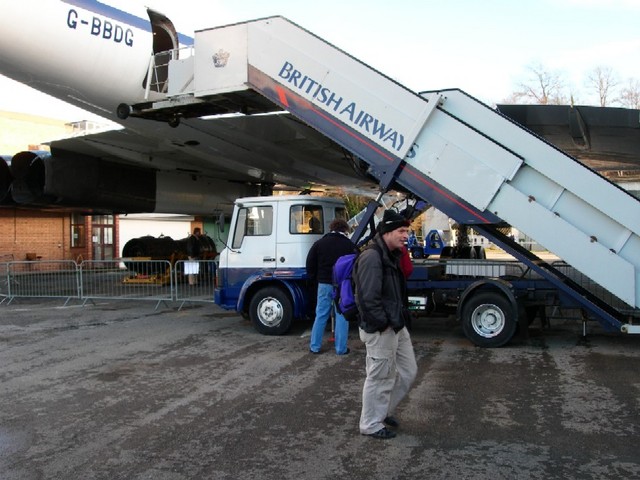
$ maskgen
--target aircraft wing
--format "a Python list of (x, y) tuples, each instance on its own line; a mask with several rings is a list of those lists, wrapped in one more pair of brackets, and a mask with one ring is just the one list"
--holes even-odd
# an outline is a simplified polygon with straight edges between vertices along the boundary
[(230, 181), (260, 184), (282, 184), (293, 189), (328, 183), (340, 187), (349, 188), (354, 187), (361, 188), (371, 184), (365, 178), (362, 171), (354, 169), (347, 153), (340, 146), (288, 114), (249, 116), (238, 116), (210, 119), (192, 119), (183, 121), (181, 129), (170, 128), (165, 122), (156, 122), (152, 135), (146, 135), (135, 128), (129, 128), (55, 141), (51, 145), (54, 156), (57, 149), (98, 157), (107, 160), (141, 166), (145, 166), (164, 171), (178, 171), (221, 178)]
[(638, 121), (639, 111), (634, 109), (607, 107), (561, 105), (497, 105), (498, 110), (567, 153), (575, 157), (594, 170), (614, 181), (640, 181), (640, 130)]
[[(238, 115), (184, 120), (179, 128), (172, 128), (165, 122), (131, 119), (127, 123), (128, 128), (52, 141), (50, 154), (24, 152), (13, 159), (14, 178), (12, 189), (13, 200), (26, 205), (63, 206), (98, 211), (209, 214), (219, 211), (229, 211), (236, 197), (271, 193), (275, 189), (302, 191), (312, 189), (326, 190), (329, 184), (333, 191), (375, 196), (375, 183), (369, 178), (360, 162), (337, 144), (285, 112), (260, 115)], [(45, 172), (38, 176), (36, 170)]]

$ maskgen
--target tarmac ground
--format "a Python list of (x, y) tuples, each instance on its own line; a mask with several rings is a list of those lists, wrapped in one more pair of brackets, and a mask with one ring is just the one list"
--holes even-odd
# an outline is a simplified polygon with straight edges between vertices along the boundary
[(366, 351), (352, 328), (349, 356), (335, 356), (328, 335), (323, 355), (308, 354), (310, 323), (298, 323), (287, 336), (260, 336), (247, 320), (210, 304), (188, 305), (180, 310), (171, 305), (120, 301), (61, 307), (60, 302), (22, 299), (0, 307), (0, 478), (6, 480), (77, 479), (142, 479), (165, 480), (204, 479), (367, 479), (599, 479), (640, 478), (640, 414), (640, 337), (605, 333), (594, 323), (583, 338), (581, 324), (569, 321), (530, 331), (529, 338), (495, 350), (474, 347), (450, 318), (415, 320), (412, 334), (419, 370), (415, 385), (397, 413), (401, 423), (395, 440), (377, 440), (357, 433)]

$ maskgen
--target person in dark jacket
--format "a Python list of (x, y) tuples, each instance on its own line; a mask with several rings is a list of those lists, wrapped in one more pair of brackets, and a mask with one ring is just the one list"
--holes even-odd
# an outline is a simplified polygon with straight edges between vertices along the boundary
[[(200, 243), (202, 234), (200, 227), (194, 227), (193, 234), (188, 237), (186, 246), (187, 248), (187, 256), (190, 261), (196, 261), (200, 259), (201, 253), (201, 243)], [(188, 275), (188, 281), (189, 285), (193, 285), (197, 284), (197, 280), (198, 278), (197, 274), (192, 273)], [(196, 267), (190, 266), (191, 271), (199, 271), (199, 264), (196, 264)]]
[(317, 300), (314, 323), (312, 329), (310, 343), (310, 352), (315, 353), (321, 353), (322, 342), (328, 318), (333, 307), (335, 314), (335, 348), (337, 355), (343, 355), (349, 353), (347, 346), (348, 324), (342, 315), (334, 309), (332, 296), (333, 288), (332, 274), (334, 265), (340, 256), (357, 252), (356, 245), (346, 236), (350, 229), (347, 221), (340, 219), (335, 219), (329, 224), (330, 232), (315, 242), (307, 255), (306, 264), (307, 273), (311, 279), (317, 282)]
[(378, 226), (377, 233), (372, 240), (378, 248), (367, 247), (360, 255), (354, 267), (355, 298), (360, 315), (359, 328), (360, 339), (366, 344), (366, 379), (363, 387), (361, 416), (359, 426), (361, 433), (375, 438), (386, 439), (396, 437), (396, 432), (386, 427), (398, 428), (399, 422), (394, 416), (395, 409), (411, 387), (417, 373), (417, 366), (410, 335), (406, 327), (409, 319), (406, 280), (400, 265), (401, 252), (408, 236), (409, 221), (397, 212), (387, 210)]

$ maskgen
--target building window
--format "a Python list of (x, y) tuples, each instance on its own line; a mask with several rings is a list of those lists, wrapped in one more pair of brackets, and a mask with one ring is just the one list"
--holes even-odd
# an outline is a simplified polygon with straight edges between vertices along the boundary
[(92, 217), (92, 222), (95, 226), (95, 224), (104, 225), (108, 225), (113, 226), (114, 222), (114, 216), (112, 215), (96, 215)]
[(115, 250), (114, 239), (114, 215), (98, 215), (96, 216), (92, 216), (92, 256), (93, 260), (109, 260), (113, 259)]
[(85, 247), (85, 217), (82, 215), (73, 213), (71, 216), (71, 248), (81, 248)]

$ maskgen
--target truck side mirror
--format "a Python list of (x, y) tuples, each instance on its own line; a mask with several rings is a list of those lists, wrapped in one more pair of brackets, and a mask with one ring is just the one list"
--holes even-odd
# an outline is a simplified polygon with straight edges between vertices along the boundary
[(225, 216), (223, 212), (221, 212), (218, 218), (217, 227), (218, 225), (218, 230), (221, 234), (222, 233), (224, 232), (225, 224)]

